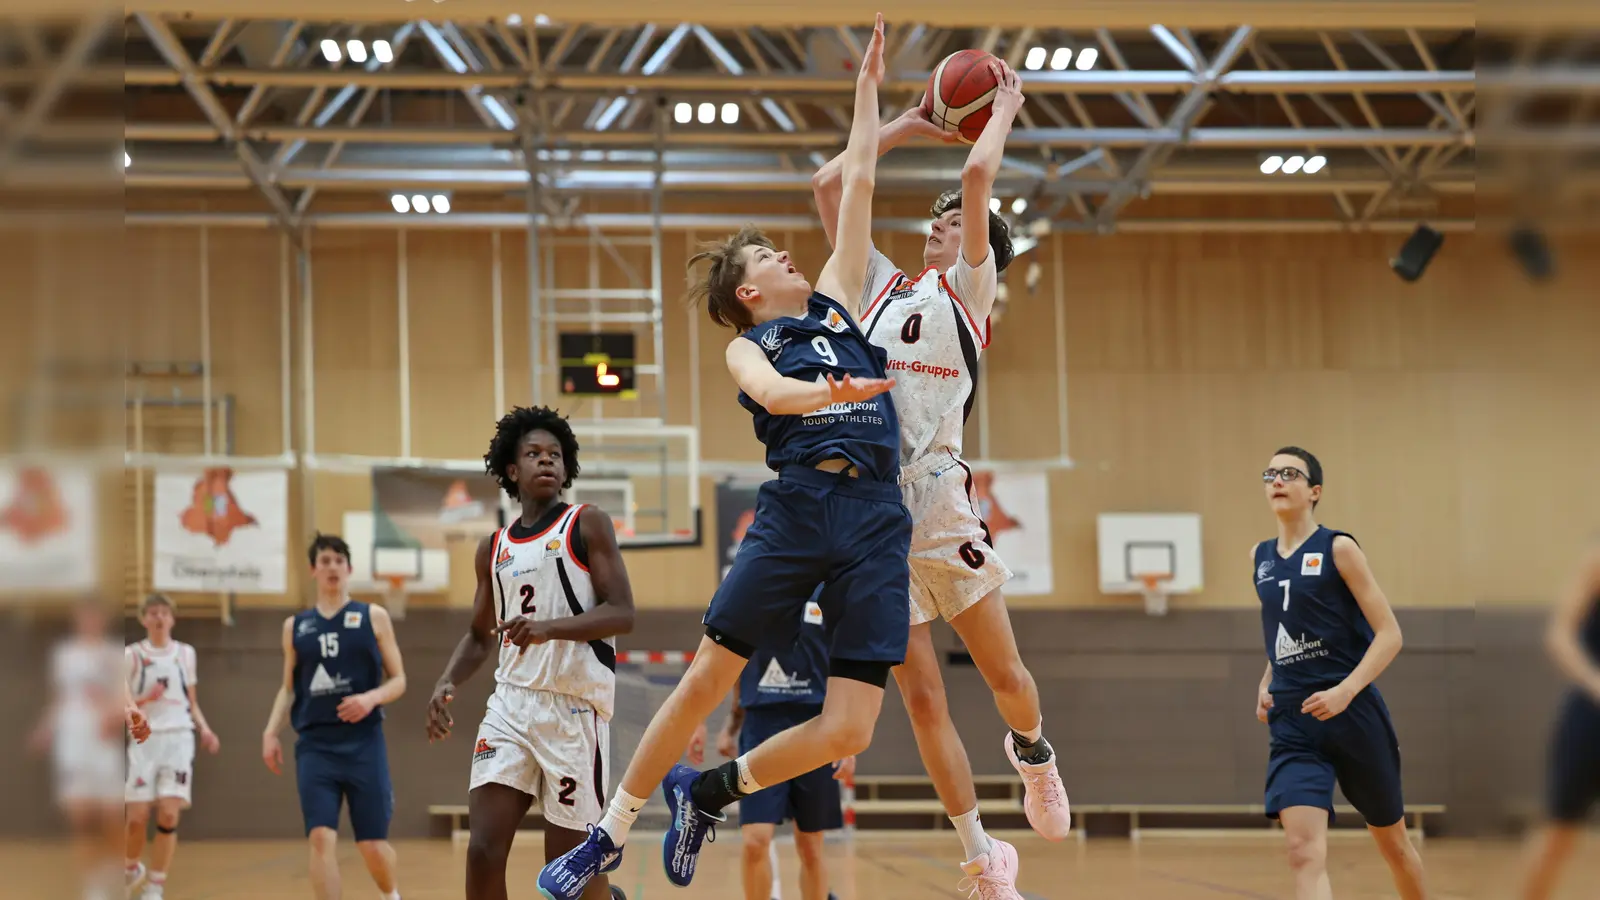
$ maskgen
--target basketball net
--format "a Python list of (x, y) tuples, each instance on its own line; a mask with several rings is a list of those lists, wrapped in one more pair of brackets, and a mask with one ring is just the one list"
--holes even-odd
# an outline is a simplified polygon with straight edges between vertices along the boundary
[(407, 595), (405, 588), (406, 579), (402, 576), (386, 576), (387, 586), (384, 605), (394, 620), (401, 620), (405, 619)]
[(1162, 575), (1140, 575), (1139, 579), (1142, 585), (1142, 590), (1145, 601), (1145, 607), (1148, 615), (1157, 617), (1166, 615), (1168, 608), (1167, 601), (1166, 582), (1170, 580), (1170, 576)]

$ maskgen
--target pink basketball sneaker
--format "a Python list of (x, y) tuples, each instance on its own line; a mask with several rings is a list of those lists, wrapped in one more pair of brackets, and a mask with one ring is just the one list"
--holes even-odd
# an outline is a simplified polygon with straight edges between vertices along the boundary
[(990, 837), (990, 851), (961, 866), (968, 876), (959, 883), (958, 889), (974, 900), (1024, 900), (1016, 888), (1018, 857), (1015, 848), (1006, 842)]
[(1025, 812), (1030, 826), (1040, 835), (1051, 841), (1061, 841), (1067, 837), (1071, 825), (1070, 804), (1057, 768), (1056, 758), (1053, 753), (1047, 762), (1039, 764), (1025, 763), (1019, 758), (1012, 735), (1008, 730), (1004, 742), (1006, 755), (1023, 780), (1025, 787)]

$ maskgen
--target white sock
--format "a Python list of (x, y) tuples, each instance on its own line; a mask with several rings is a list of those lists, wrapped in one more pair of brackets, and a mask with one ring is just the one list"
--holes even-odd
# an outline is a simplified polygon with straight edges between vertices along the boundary
[(159, 894), (163, 891), (167, 873), (163, 872), (152, 871), (148, 873), (147, 883), (147, 890), (152, 889)]
[(647, 801), (634, 797), (619, 789), (612, 798), (599, 825), (611, 838), (616, 847), (621, 848), (626, 841), (629, 831)]
[(1042, 738), (1042, 717), (1040, 723), (1031, 729), (1016, 732), (1031, 743), (1035, 743)]
[(964, 849), (968, 863), (989, 852), (991, 848), (990, 841), (983, 829), (980, 819), (978, 808), (973, 809), (959, 816), (949, 817), (955, 827)]
[(763, 786), (756, 782), (749, 772), (748, 754), (737, 759), (738, 782), (739, 790), (746, 796), (753, 794), (761, 790)]
[(397, 890), (382, 895), (382, 900), (401, 900), (399, 891)]

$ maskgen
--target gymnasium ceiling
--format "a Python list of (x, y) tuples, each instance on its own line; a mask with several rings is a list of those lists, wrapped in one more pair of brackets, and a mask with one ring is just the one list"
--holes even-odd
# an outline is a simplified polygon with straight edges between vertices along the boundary
[[(827, 0), (785, 5), (784, 20), (749, 24), (750, 5), (686, 1), (663, 20), (660, 2), (545, 3), (517, 14), (486, 0), (273, 0), (271, 17), (242, 16), (225, 0), (143, 0), (135, 13), (85, 11), (5, 29), (6, 104), (0, 106), (0, 182), (11, 189), (118, 180), (140, 209), (192, 210), (200, 198), (234, 195), (291, 228), (355, 210), (373, 222), (392, 216), (391, 193), (445, 194), (460, 225), (477, 210), (526, 208), (531, 168), (543, 214), (563, 219), (649, 197), (660, 150), (666, 208), (673, 210), (703, 193), (804, 202), (814, 167), (843, 147), (864, 26), (830, 24), (861, 17), (859, 3)], [(1023, 75), (1027, 97), (996, 191), (1027, 222), (1064, 230), (1110, 231), (1126, 226), (1162, 198), (1220, 198), (1258, 218), (1311, 216), (1336, 228), (1407, 228), (1423, 217), (1469, 227), (1483, 162), (1477, 132), (1591, 155), (1600, 143), (1594, 118), (1600, 46), (1570, 31), (1485, 36), (1474, 29), (1472, 4), (1450, 2), (1337, 2), (1122, 0), (1068, 4), (1039, 0), (984, 10), (982, 26), (953, 17), (957, 4), (880, 2), (889, 19), (890, 74), (882, 96), (886, 113), (916, 102), (937, 59), (962, 47), (980, 46), (1008, 59)], [(879, 168), (879, 195), (923, 198), (958, 181), (962, 148), (898, 149)], [(1316, 174), (1262, 174), (1269, 156), (1327, 160)], [(124, 146), (132, 163), (125, 173), (102, 160)], [(701, 125), (697, 111), (708, 103), (718, 121)], [(1037, 71), (1027, 68), (1034, 47), (1048, 60)], [(379, 61), (377, 41), (386, 41), (393, 59)], [(1494, 115), (1480, 117), (1479, 91)]]

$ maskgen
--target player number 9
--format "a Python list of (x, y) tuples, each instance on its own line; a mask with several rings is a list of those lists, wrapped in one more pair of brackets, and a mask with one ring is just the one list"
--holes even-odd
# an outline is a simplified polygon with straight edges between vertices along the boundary
[(824, 363), (831, 367), (836, 367), (839, 365), (838, 360), (827, 338), (819, 335), (813, 338), (812, 343), (813, 348), (822, 359)]

